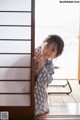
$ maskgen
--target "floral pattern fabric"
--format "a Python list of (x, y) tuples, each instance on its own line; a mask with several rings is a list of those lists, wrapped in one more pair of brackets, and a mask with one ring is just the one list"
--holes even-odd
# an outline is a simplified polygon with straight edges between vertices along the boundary
[[(41, 71), (37, 78), (36, 78), (34, 90), (35, 104), (35, 115), (39, 115), (43, 114), (47, 112), (49, 112), (48, 99), (48, 95), (47, 91), (48, 83), (49, 85), (52, 81), (53, 80), (52, 75), (54, 72), (54, 68), (52, 62), (52, 60), (46, 60), (44, 66), (44, 67)], [(38, 66), (39, 63), (37, 61), (35, 64), (35, 72), (37, 70)], [(39, 47), (35, 50), (38, 52), (40, 52), (41, 48), (42, 47)]]

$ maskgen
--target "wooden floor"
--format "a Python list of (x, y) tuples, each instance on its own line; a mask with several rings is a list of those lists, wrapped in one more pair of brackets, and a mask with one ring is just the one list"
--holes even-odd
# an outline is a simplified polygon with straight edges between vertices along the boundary
[[(51, 118), (49, 117), (53, 118), (57, 117), (58, 118), (63, 118), (68, 117), (66, 118), (70, 117), (68, 118), (73, 118), (77, 117), (75, 118), (80, 118), (80, 86), (78, 80), (69, 80), (70, 86), (71, 84), (72, 91), (69, 95), (65, 94), (50, 94), (48, 98), (49, 106), (50, 110), (49, 113), (45, 114), (41, 116), (38, 117), (41, 118)], [(53, 91), (69, 91), (69, 87), (67, 86), (63, 87), (48, 87), (48, 92)], [(51, 84), (66, 84), (62, 82), (67, 82), (65, 81), (56, 80), (52, 82), (55, 82)]]
[[(70, 86), (71, 84), (72, 91), (69, 95), (63, 94), (53, 94), (49, 95), (49, 100), (48, 98), (49, 104), (49, 105), (53, 105), (54, 103), (61, 104), (59, 105), (63, 104), (62, 105), (66, 103), (79, 103), (80, 101), (80, 85), (78, 81), (79, 80), (69, 80)], [(48, 87), (48, 92), (53, 91), (57, 92), (56, 91), (60, 92), (61, 91), (66, 92), (67, 91), (68, 92), (69, 91), (69, 87), (67, 86), (63, 87)], [(67, 82), (65, 80), (59, 81), (61, 80), (55, 80), (55, 82), (54, 80), (52, 84), (64, 84)]]

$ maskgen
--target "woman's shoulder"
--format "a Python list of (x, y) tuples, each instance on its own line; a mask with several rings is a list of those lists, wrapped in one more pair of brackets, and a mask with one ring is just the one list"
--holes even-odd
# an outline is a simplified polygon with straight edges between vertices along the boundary
[(35, 51), (40, 52), (41, 50), (41, 46), (40, 46), (36, 48), (35, 47)]

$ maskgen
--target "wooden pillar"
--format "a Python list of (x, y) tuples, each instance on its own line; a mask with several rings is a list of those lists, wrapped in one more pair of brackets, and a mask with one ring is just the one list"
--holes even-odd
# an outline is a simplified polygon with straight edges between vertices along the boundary
[[(79, 85), (80, 83), (80, 22), (79, 25), (79, 47), (78, 60), (78, 75)], [(79, 15), (79, 19), (80, 21), (80, 17)]]

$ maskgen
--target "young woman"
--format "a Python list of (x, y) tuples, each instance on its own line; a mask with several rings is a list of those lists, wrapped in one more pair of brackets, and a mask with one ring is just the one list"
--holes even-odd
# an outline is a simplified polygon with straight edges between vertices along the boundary
[(57, 35), (50, 35), (43, 41), (42, 45), (35, 49), (35, 58), (34, 56), (35, 60), (35, 87), (34, 91), (35, 103), (35, 115), (41, 115), (45, 113), (49, 112), (48, 101), (48, 95), (47, 90), (48, 84), (50, 84), (52, 80), (53, 80), (52, 75), (54, 72), (54, 67), (52, 61), (55, 58), (62, 54), (63, 49), (64, 47), (64, 43), (61, 37)]

